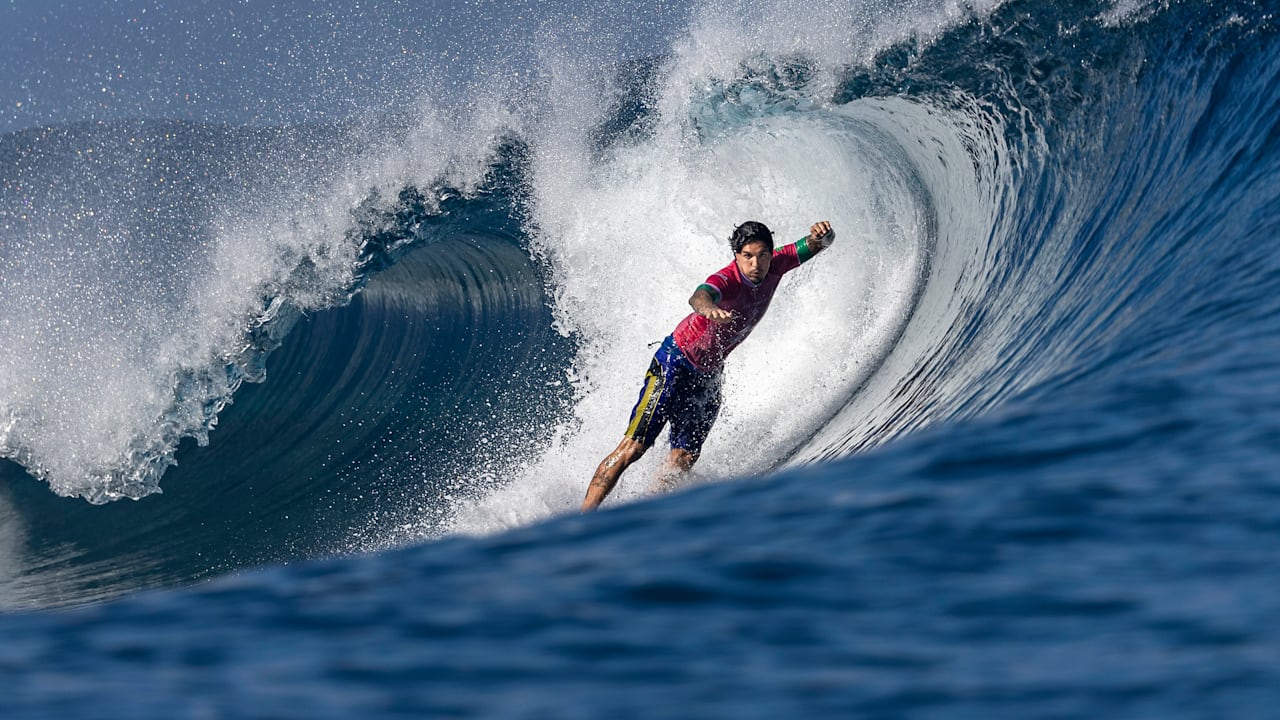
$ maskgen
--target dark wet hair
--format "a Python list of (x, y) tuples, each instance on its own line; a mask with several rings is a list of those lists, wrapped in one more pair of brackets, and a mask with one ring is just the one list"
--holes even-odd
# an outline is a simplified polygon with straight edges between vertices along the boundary
[(756, 242), (763, 242), (771, 252), (774, 248), (774, 243), (772, 234), (768, 227), (762, 223), (754, 221), (747, 221), (735, 228), (730, 238), (730, 245), (735, 254), (741, 251), (745, 245)]

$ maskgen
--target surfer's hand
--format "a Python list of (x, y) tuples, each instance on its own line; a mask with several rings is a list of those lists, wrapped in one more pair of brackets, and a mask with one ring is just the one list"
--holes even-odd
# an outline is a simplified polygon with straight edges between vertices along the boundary
[(709, 320), (718, 324), (725, 324), (731, 321), (733, 317), (733, 312), (714, 306), (701, 312), (701, 314)]
[(723, 309), (716, 305), (714, 300), (706, 287), (700, 286), (690, 298), (689, 303), (695, 313), (715, 323), (722, 324), (729, 322), (733, 316), (731, 311)]
[(830, 221), (821, 221), (812, 225), (809, 235), (809, 239), (817, 242), (825, 247), (828, 233), (833, 233)]

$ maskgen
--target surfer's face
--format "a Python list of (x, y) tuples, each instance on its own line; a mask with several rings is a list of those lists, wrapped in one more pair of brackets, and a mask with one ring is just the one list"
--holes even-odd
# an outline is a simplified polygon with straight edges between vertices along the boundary
[(764, 242), (753, 242), (745, 245), (734, 255), (740, 273), (753, 283), (759, 283), (768, 272), (772, 258), (772, 252)]

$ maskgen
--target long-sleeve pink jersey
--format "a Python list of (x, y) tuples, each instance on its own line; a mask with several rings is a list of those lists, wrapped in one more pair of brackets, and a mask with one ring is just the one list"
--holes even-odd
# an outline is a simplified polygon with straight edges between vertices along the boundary
[(810, 258), (814, 253), (808, 248), (807, 237), (795, 243), (775, 249), (768, 272), (759, 284), (754, 285), (742, 275), (735, 260), (709, 277), (698, 287), (707, 291), (719, 308), (733, 312), (733, 317), (728, 323), (719, 324), (693, 312), (681, 321), (672, 334), (676, 344), (691, 363), (704, 373), (720, 370), (724, 360), (752, 331), (764, 315), (783, 276)]

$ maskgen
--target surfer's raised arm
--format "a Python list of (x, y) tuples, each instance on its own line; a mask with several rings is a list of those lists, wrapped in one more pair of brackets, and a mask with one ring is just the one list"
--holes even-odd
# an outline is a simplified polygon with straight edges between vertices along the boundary
[(693, 310), (664, 341), (652, 360), (621, 444), (598, 465), (582, 505), (583, 512), (595, 510), (615, 486), (622, 472), (652, 446), (665, 425), (670, 424), (671, 451), (658, 475), (658, 487), (668, 489), (697, 462), (703, 444), (719, 412), (721, 401), (721, 370), (725, 357), (747, 337), (766, 311), (783, 275), (834, 243), (835, 233), (828, 221), (813, 223), (807, 236), (794, 243), (775, 249), (771, 231), (762, 223), (750, 221), (736, 227), (730, 239), (734, 261), (707, 278), (688, 299)]

